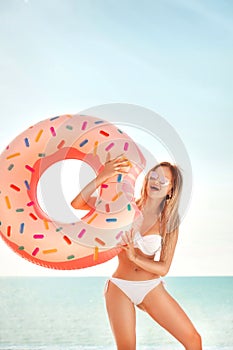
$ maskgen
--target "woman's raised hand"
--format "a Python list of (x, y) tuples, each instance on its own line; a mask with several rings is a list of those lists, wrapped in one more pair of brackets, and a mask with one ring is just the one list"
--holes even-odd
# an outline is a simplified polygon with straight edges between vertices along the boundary
[(102, 171), (98, 175), (98, 176), (85, 186), (83, 190), (72, 200), (71, 204), (75, 209), (79, 209), (88, 210), (94, 206), (96, 201), (96, 197), (91, 197), (94, 191), (105, 181), (109, 178), (121, 173), (127, 173), (132, 165), (127, 158), (123, 155), (121, 155), (112, 160), (109, 160), (111, 154), (108, 154), (106, 163)]
[(127, 158), (123, 155), (121, 155), (111, 160), (108, 160), (105, 164), (104, 168), (100, 174), (105, 180), (118, 174), (124, 173), (128, 173), (129, 169), (130, 171), (131, 164)]
[(120, 247), (124, 250), (125, 250), (127, 256), (130, 261), (134, 262), (136, 257), (136, 253), (134, 247), (134, 230), (131, 228), (130, 230), (125, 232), (125, 234), (121, 236), (122, 240), (123, 241), (119, 244), (117, 245)]

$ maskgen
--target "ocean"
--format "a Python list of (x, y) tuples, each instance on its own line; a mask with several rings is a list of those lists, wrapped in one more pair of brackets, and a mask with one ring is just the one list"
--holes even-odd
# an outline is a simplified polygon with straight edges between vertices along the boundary
[[(106, 277), (0, 277), (0, 350), (111, 350), (116, 349), (106, 313), (103, 293)], [(204, 350), (233, 350), (233, 277), (166, 277), (165, 280), (167, 289), (183, 308), (191, 319), (197, 329), (202, 336)], [(183, 348), (175, 339), (157, 324), (143, 311), (137, 309), (137, 350), (178, 350)]]

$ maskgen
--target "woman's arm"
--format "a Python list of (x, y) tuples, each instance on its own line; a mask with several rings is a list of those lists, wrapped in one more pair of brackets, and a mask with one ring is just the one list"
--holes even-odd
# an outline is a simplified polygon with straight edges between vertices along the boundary
[(127, 173), (129, 169), (129, 161), (122, 155), (120, 156), (107, 162), (106, 163), (103, 170), (99, 173), (95, 179), (94, 179), (84, 187), (82, 191), (72, 200), (71, 205), (76, 209), (81, 209), (83, 210), (92, 208), (95, 205), (96, 197), (91, 197), (91, 194), (102, 184), (109, 178), (121, 173)]
[(161, 252), (160, 261), (153, 261), (143, 256), (136, 254), (133, 244), (132, 239), (131, 240), (128, 235), (127, 237), (124, 241), (127, 245), (123, 245), (122, 247), (126, 252), (129, 259), (134, 263), (143, 269), (147, 271), (161, 276), (165, 276), (168, 272), (170, 268), (173, 258), (178, 237), (178, 228), (172, 232), (168, 234), (169, 236), (167, 244), (166, 242), (166, 247), (163, 247)]
[(87, 210), (91, 208), (95, 205), (96, 199), (96, 197), (91, 197), (91, 194), (101, 185), (107, 179), (101, 172), (98, 176), (85, 186), (81, 192), (72, 200), (71, 205), (73, 208), (78, 209)]

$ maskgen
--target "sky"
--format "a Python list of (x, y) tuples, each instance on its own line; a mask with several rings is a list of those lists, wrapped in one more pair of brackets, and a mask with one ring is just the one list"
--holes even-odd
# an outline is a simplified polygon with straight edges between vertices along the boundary
[[(1, 128), (0, 149), (2, 150), (19, 134), (33, 124), (56, 115), (77, 113), (95, 106), (116, 103), (137, 105), (155, 112), (167, 121), (179, 136), (185, 146), (191, 162), (193, 179), (191, 201), (181, 225), (179, 239), (169, 276), (193, 275), (232, 275), (233, 269), (232, 259), (233, 227), (232, 211), (233, 205), (233, 188), (232, 181), (233, 171), (232, 154), (233, 104), (232, 100), (233, 82), (233, 25), (232, 21), (233, 5), (231, 1), (198, 0), (132, 1), (101, 1), (9, 0), (0, 2), (0, 88)], [(96, 267), (72, 271), (55, 271), (32, 264), (19, 257), (0, 240), (0, 275), (69, 276), (108, 275), (112, 273), (117, 263), (117, 258)], [(146, 125), (148, 130), (153, 125)]]

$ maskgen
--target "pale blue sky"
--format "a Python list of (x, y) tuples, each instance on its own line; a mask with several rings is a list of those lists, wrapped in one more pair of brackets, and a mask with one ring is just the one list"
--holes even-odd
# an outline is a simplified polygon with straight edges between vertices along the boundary
[[(189, 211), (182, 225), (179, 243), (171, 272), (172, 275), (233, 274), (231, 253), (233, 240), (232, 220), (233, 194), (232, 178), (233, 174), (232, 155), (233, 105), (232, 101), (233, 81), (233, 5), (231, 1), (172, 0), (158, 1), (103, 1), (6, 0), (0, 2), (0, 65), (1, 149), (27, 127), (51, 116), (66, 113), (73, 113), (100, 104), (116, 102), (137, 104), (153, 110), (165, 118), (175, 129), (185, 144), (191, 160), (193, 172), (193, 196)], [(0, 241), (0, 274), (61, 274), (31, 264), (19, 258)], [(109, 272), (116, 262), (112, 261), (104, 267), (72, 272), (76, 275)]]

